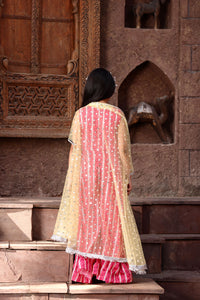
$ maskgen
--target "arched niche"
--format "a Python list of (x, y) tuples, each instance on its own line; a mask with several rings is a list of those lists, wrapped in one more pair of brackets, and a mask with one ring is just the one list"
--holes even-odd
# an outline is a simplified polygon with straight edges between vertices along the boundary
[[(143, 3), (147, 4), (152, 3), (157, 1), (147, 0), (125, 0), (125, 27), (132, 28), (136, 28), (137, 26), (136, 22), (137, 24), (136, 9), (138, 4), (143, 4)], [(171, 0), (166, 0), (162, 2), (161, 1), (159, 2), (160, 8), (159, 14), (158, 17), (158, 29), (164, 29), (171, 28), (171, 15), (172, 5)], [(144, 29), (153, 29), (155, 24), (154, 21), (154, 13), (144, 13), (141, 18), (141, 28)]]
[[(142, 102), (146, 103), (155, 109), (156, 113), (160, 117), (162, 112), (158, 103), (157, 97), (169, 96), (165, 106), (168, 114), (167, 119), (161, 126), (164, 133), (167, 138), (168, 143), (173, 143), (174, 137), (174, 87), (169, 78), (165, 75), (163, 71), (153, 63), (149, 61), (144, 62), (131, 71), (123, 81), (119, 88), (118, 97), (118, 105), (124, 112), (127, 118), (127, 120), (130, 115), (130, 110), (134, 107), (136, 107)], [(163, 141), (160, 137), (158, 133), (152, 123), (144, 120), (140, 120), (134, 124), (129, 127), (131, 139), (131, 143), (143, 143), (152, 144), (163, 143)]]

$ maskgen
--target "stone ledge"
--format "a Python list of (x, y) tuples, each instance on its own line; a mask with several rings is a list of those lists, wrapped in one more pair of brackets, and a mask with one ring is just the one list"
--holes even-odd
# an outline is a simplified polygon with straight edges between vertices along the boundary
[(9, 249), (18, 250), (60, 250), (62, 251), (66, 249), (66, 245), (68, 244), (62, 242), (46, 241), (41, 241), (23, 242), (12, 242), (12, 240), (9, 244)]
[[(43, 197), (39, 198), (17, 197), (0, 197), (0, 205), (4, 205), (3, 206), (8, 204), (13, 205), (27, 205), (32, 204), (34, 208), (35, 207), (40, 208), (59, 208), (61, 197)], [(200, 197), (164, 197), (136, 198), (130, 197), (130, 201), (131, 205), (135, 206), (146, 205), (167, 205), (165, 204), (174, 205), (180, 205), (184, 204), (189, 205), (196, 205), (200, 204)]]
[(57, 294), (55, 293), (64, 294), (62, 293), (75, 295), (77, 294), (81, 295), (82, 294), (150, 294), (159, 295), (164, 293), (164, 289), (157, 284), (154, 280), (147, 278), (135, 278), (133, 284), (68, 284), (63, 282), (59, 283), (15, 283), (0, 283), (0, 294), (20, 294), (24, 293), (29, 294), (46, 293), (51, 294), (49, 293)]
[(92, 285), (84, 284), (73, 284), (69, 285), (69, 293), (72, 294), (162, 294), (164, 293), (164, 289), (159, 286), (156, 282), (151, 279), (147, 278), (135, 278), (133, 284), (90, 284)]
[(13, 209), (13, 208), (22, 209), (31, 209), (33, 208), (33, 204), (29, 203), (21, 203), (15, 202), (17, 203), (10, 202), (6, 201), (8, 202), (3, 202), (3, 204), (0, 200), (0, 208)]
[(20, 283), (0, 283), (0, 294), (20, 294), (24, 293), (28, 294), (37, 293), (54, 293), (52, 294), (59, 293), (66, 293), (68, 292), (68, 288), (66, 283)]
[[(62, 242), (48, 241), (4, 241), (0, 242), (0, 249), (19, 250), (49, 250), (63, 251), (66, 249), (67, 243)], [(160, 244), (165, 243), (166, 240), (200, 240), (200, 234), (142, 234), (140, 235), (142, 243), (156, 243)]]
[[(200, 284), (200, 272), (196, 271), (185, 271), (169, 270), (165, 270), (158, 274), (147, 274), (143, 275), (145, 279), (146, 278), (150, 278), (157, 281), (184, 282), (199, 282)], [(139, 275), (134, 275), (137, 276)]]

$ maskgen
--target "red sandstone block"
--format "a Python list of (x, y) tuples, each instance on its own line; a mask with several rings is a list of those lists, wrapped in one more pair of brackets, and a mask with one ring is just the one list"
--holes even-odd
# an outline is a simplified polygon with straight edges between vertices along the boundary
[(191, 151), (190, 156), (190, 175), (193, 176), (200, 176), (200, 151)]
[(57, 282), (62, 281), (66, 282), (68, 279), (68, 275), (69, 255), (64, 251), (34, 251), (18, 250), (14, 251), (10, 250), (12, 251), (0, 252), (0, 282), (13, 282), (19, 280), (26, 282), (30, 281)]
[(189, 17), (191, 17), (200, 18), (200, 5), (199, 0), (190, 0), (189, 3)]
[(180, 124), (180, 148), (183, 149), (199, 150), (200, 148), (200, 124)]
[(144, 233), (157, 234), (197, 234), (200, 232), (199, 205), (154, 205), (150, 206), (146, 206), (145, 211), (143, 227)]
[[(63, 299), (68, 299), (80, 300), (84, 299), (85, 300), (159, 300), (159, 295), (149, 294), (138, 294), (140, 293), (132, 294), (108, 294), (110, 293), (98, 295), (90, 293), (92, 294), (88, 295), (70, 295)], [(57, 298), (54, 299), (58, 300), (57, 299)], [(49, 299), (51, 300), (51, 298)]]
[(180, 122), (183, 123), (200, 123), (200, 97), (198, 98), (181, 98), (180, 101)]
[[(193, 46), (192, 49), (192, 70), (198, 71), (199, 69), (200, 71), (200, 46)], [(200, 5), (199, 6), (200, 8)]]
[(177, 173), (178, 165), (178, 161), (177, 148), (175, 145), (171, 145), (167, 148), (166, 145), (136, 145), (132, 145), (133, 163), (135, 168), (135, 172), (133, 176), (133, 190), (130, 197), (149, 197), (150, 195), (161, 196), (170, 196), (175, 195), (177, 191), (178, 179), (178, 171)]
[(28, 240), (32, 240), (32, 208), (0, 208), (0, 240), (24, 241)]
[[(48, 294), (44, 295), (43, 293), (43, 295), (33, 294), (12, 294), (8, 295), (4, 294), (5, 295), (0, 294), (0, 300), (47, 300), (52, 299), (48, 297)], [(64, 299), (66, 298), (61, 298), (57, 297), (58, 298), (53, 298), (57, 300)]]
[(50, 239), (53, 233), (54, 228), (57, 216), (58, 210), (58, 209), (38, 208), (34, 208), (33, 211), (33, 222), (32, 220), (33, 226), (33, 239), (36, 240), (46, 240)]
[(180, 195), (183, 195), (184, 197), (189, 196), (199, 196), (200, 194), (200, 177), (181, 177), (180, 180), (179, 189)]
[(166, 241), (164, 245), (163, 246), (163, 266), (164, 270), (199, 270), (200, 266), (200, 258), (199, 253), (200, 241), (198, 240), (180, 240), (176, 241)]
[(139, 233), (142, 233), (142, 206), (132, 206), (132, 208), (135, 218)]
[(182, 19), (181, 22), (181, 38), (182, 44), (199, 44), (200, 42), (200, 33), (199, 35), (200, 29), (200, 18), (196, 19)]
[(179, 153), (179, 172), (180, 176), (189, 176), (189, 154), (190, 156), (189, 150), (180, 150)]
[(187, 280), (177, 281), (179, 282), (170, 280), (166, 281), (158, 280), (157, 282), (163, 287), (165, 291), (164, 295), (162, 295), (160, 296), (160, 300), (172, 300), (170, 299), (177, 300), (199, 300), (200, 298), (200, 284), (199, 280), (196, 280), (196, 282), (187, 282)]
[(145, 243), (141, 244), (143, 245), (144, 254), (146, 261), (148, 269), (148, 273), (154, 274), (156, 273), (160, 273), (162, 270), (162, 265), (161, 250), (162, 244), (156, 243)]
[(188, 0), (181, 0), (180, 2), (180, 6), (181, 16), (184, 17), (188, 17)]
[(181, 70), (191, 70), (191, 46), (189, 45), (183, 45), (181, 46), (180, 59), (180, 64)]
[(60, 300), (69, 299), (67, 298), (72, 299), (70, 295), (69, 297), (67, 294), (49, 294), (49, 296), (48, 300)]
[(193, 96), (197, 97), (200, 96), (200, 72), (192, 72), (189, 71), (185, 72), (181, 72), (180, 75), (180, 95), (183, 96), (188, 96), (192, 97)]

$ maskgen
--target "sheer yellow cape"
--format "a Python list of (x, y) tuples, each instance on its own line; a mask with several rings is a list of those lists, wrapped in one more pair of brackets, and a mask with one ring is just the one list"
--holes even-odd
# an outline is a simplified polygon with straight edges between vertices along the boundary
[[(126, 254), (126, 260), (128, 263), (131, 270), (139, 274), (145, 274), (146, 264), (140, 239), (137, 227), (130, 204), (127, 193), (127, 186), (130, 174), (133, 172), (133, 168), (131, 154), (131, 149), (129, 132), (126, 120), (123, 112), (116, 107), (109, 104), (97, 102), (94, 102), (89, 105), (103, 109), (109, 109), (114, 112), (121, 115), (121, 119), (118, 131), (118, 144), (122, 165), (121, 169), (123, 181), (123, 197), (120, 196), (117, 182), (114, 180), (116, 195), (116, 199), (118, 206), (120, 217)], [(79, 199), (80, 177), (81, 155), (81, 139), (80, 124), (79, 111), (77, 111), (74, 117), (68, 139), (73, 143), (73, 145), (70, 157), (69, 166), (65, 182), (59, 211), (52, 239), (63, 241), (67, 241), (67, 247), (66, 251), (69, 253), (78, 253), (77, 248), (77, 239), (79, 219)], [(113, 176), (115, 171), (111, 158), (110, 161)], [(94, 252), (92, 257), (96, 257)]]

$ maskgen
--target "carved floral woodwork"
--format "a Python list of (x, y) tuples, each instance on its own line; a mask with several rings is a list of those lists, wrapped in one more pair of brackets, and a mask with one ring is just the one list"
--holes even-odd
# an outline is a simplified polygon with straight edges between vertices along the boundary
[(8, 70), (8, 66), (10, 58), (1, 53), (0, 62), (0, 136), (21, 137), (46, 137), (61, 138), (67, 136), (75, 110), (80, 106), (81, 102), (82, 91), (85, 83), (85, 79), (90, 71), (94, 68), (99, 66), (100, 38), (100, 1), (96, 0), (72, 0), (72, 15), (74, 19), (74, 44), (71, 59), (66, 62), (66, 74), (41, 74), (41, 63), (40, 59), (41, 47), (41, 0), (32, 0), (31, 25), (31, 46), (30, 73), (26, 73), (12, 72)]

